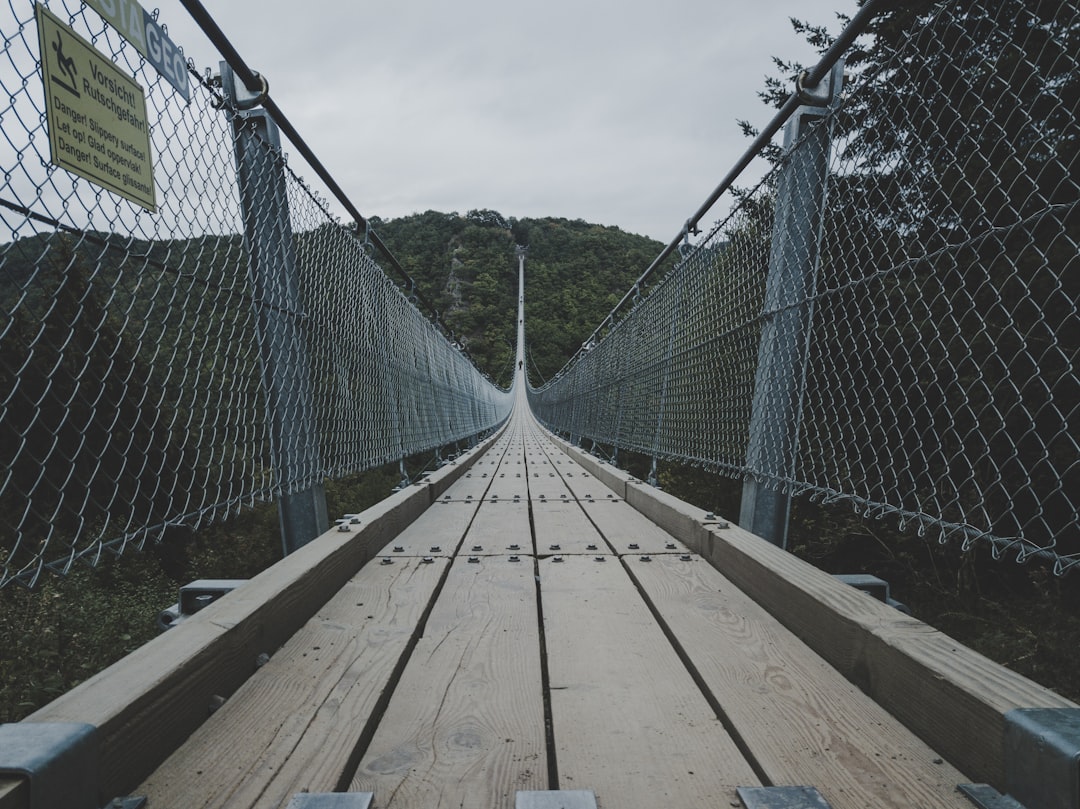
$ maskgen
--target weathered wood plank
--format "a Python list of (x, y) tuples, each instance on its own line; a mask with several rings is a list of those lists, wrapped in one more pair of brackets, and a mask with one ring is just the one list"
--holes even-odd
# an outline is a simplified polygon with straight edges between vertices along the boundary
[(380, 697), (391, 683), (418, 631), (418, 625), (449, 562), (441, 558), (428, 565), (415, 558), (403, 558), (388, 566), (369, 565), (359, 572), (181, 747), (138, 788), (137, 793), (149, 797), (151, 806), (248, 807), (282, 807), (299, 791), (333, 791), (341, 782), (356, 748), (374, 729)]
[(1041, 707), (1076, 707), (1073, 703), (1026, 678), (991, 661), (922, 622), (905, 615), (849, 587), (748, 532), (735, 527), (721, 531), (707, 531), (703, 547), (730, 579), (945, 757), (972, 780), (1004, 787), (1004, 714), (1013, 708)]
[(677, 540), (624, 501), (617, 499), (580, 502), (589, 520), (593, 522), (610, 545), (620, 554), (652, 554), (673, 553), (686, 554), (688, 550), (685, 545)]
[(832, 576), (732, 524), (727, 530), (705, 525), (705, 511), (642, 484), (627, 484), (627, 501), (702, 556), (807, 644), (972, 780), (1004, 788), (1004, 713), (1016, 708), (1041, 707), (1077, 707), (1074, 703), (1028, 679), (989, 660), (929, 626), (836, 581)]
[(688, 563), (668, 554), (644, 563), (634, 556), (625, 562), (760, 766), (775, 785), (815, 785), (834, 809), (945, 807), (960, 809), (971, 805), (954, 788), (964, 777), (884, 710), (698, 556)]
[(591, 455), (578, 447), (574, 447), (559, 439), (552, 436), (549, 443), (569, 457), (610, 489), (618, 496), (625, 498), (627, 484), (641, 482), (625, 471), (617, 468)]
[[(436, 499), (443, 500), (473, 501), (481, 499), (491, 483), (491, 476), (493, 469), (480, 469), (475, 467), (467, 472), (452, 485), (448, 487), (442, 495)], [(480, 466), (479, 462), (476, 466)]]
[(380, 548), (426, 509), (435, 495), (465, 471), (496, 439), (492, 437), (450, 465), (434, 472), (423, 485), (410, 487), (365, 510), (359, 530), (345, 533), (331, 530), (174, 629), (160, 636), (27, 718), (31, 721), (74, 721), (95, 724), (102, 732), (102, 789), (104, 798), (130, 793), (207, 718), (207, 707), (215, 696), (229, 696), (254, 672), (257, 656), (277, 649)]
[(383, 556), (451, 556), (457, 548), (476, 512), (480, 501), (438, 500), (403, 531), (380, 549), (379, 554)]
[[(529, 514), (529, 503), (524, 501), (505, 501), (493, 502), (485, 501), (478, 511), (462, 547), (461, 555), (504, 555), (517, 553), (530, 554), (534, 553)], [(515, 551), (509, 547), (516, 544), (520, 547)]]
[(526, 500), (528, 496), (528, 477), (522, 453), (509, 450), (506, 457), (494, 475), (489, 488), (485, 495), (486, 500), (512, 500), (515, 496), (522, 500)]
[(542, 600), (559, 783), (561, 789), (594, 789), (600, 806), (622, 809), (653, 809), (660, 806), (698, 807), (739, 805), (734, 787), (759, 785), (758, 777), (739, 752), (656, 623), (624, 569), (613, 556), (601, 564), (588, 557), (567, 556), (560, 564), (548, 559), (540, 563)]
[(352, 780), (351, 790), (374, 791), (379, 809), (434, 809), (438, 807), (512, 807), (516, 789), (546, 789), (547, 772), (534, 569), (526, 560), (514, 564), (504, 557), (483, 557), (478, 565), (459, 558), (451, 569), (447, 582), (382, 720)]
[[(592, 555), (610, 553), (611, 550), (576, 501), (554, 501), (546, 500), (532, 502), (532, 511), (539, 554), (583, 554)], [(552, 549), (551, 545), (558, 545), (559, 549)]]

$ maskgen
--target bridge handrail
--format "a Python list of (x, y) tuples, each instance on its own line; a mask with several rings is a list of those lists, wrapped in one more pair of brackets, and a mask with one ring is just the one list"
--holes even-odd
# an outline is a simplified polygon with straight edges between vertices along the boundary
[[(162, 72), (109, 21), (107, 4), (55, 0), (49, 4), (9, 3), (0, 12), (6, 59), (0, 82), (6, 101), (0, 150), (0, 223), (8, 235), (0, 250), (0, 516), (9, 530), (0, 543), (0, 588), (12, 582), (32, 587), (46, 571), (60, 573), (163, 540), (186, 541), (190, 532), (263, 501), (278, 501), (287, 552), (316, 536), (329, 523), (322, 483), (415, 456), (461, 449), (497, 427), (510, 411), (512, 397), (478, 370), (445, 323), (267, 93), (244, 97), (188, 64)], [(98, 73), (123, 91), (119, 97), (81, 110), (72, 96), (46, 94), (72, 92), (70, 82), (53, 78), (67, 68), (42, 68), (51, 52), (62, 54), (82, 74)], [(281, 130), (306, 161), (287, 162)], [(356, 219), (343, 224), (333, 197)], [(374, 260), (381, 249), (392, 273)]]
[[(664, 253), (680, 260), (659, 278), (655, 261), (643, 278), (654, 280), (645, 296), (639, 280), (551, 382), (528, 393), (538, 417), (549, 428), (617, 455), (620, 450), (707, 469), (741, 482), (740, 525), (783, 546), (793, 496), (846, 503), (866, 516), (885, 517), (967, 551), (980, 546), (996, 557), (1046, 560), (1056, 576), (1080, 567), (1080, 538), (1075, 525), (1080, 467), (1076, 401), (1080, 364), (1077, 321), (1078, 95), (1075, 5), (943, 1), (929, 4), (867, 5), (859, 22), (872, 41), (849, 48), (843, 72), (835, 62), (832, 82), (787, 120), (783, 148), (766, 152), (764, 177), (755, 186), (730, 194), (731, 209), (694, 245), (687, 226)], [(830, 59), (859, 33), (850, 26), (830, 50)], [(807, 78), (822, 74), (825, 59)]]

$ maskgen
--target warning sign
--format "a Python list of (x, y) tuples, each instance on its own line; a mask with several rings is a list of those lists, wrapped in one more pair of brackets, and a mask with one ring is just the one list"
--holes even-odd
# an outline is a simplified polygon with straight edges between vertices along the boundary
[(52, 162), (108, 189), (153, 212), (157, 210), (145, 96), (142, 88), (44, 7), (37, 3), (36, 8)]

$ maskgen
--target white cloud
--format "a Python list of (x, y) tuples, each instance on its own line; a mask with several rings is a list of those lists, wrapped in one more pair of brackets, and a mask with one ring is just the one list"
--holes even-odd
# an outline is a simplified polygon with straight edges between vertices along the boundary
[[(741, 117), (763, 125), (773, 114), (756, 97), (772, 67), (770, 55), (812, 63), (815, 54), (790, 30), (789, 15), (839, 30), (834, 11), (853, 12), (851, 0), (772, 0), (754, 5), (718, 0), (677, 0), (667, 3), (561, 0), (518, 5), (480, 0), (398, 2), (386, 4), (220, 0), (209, 9), (250, 66), (268, 75), (272, 96), (363, 213), (391, 217), (429, 209), (496, 208), (511, 217), (550, 215), (584, 218), (669, 241), (748, 145), (734, 122)], [(173, 36), (202, 67), (217, 59), (176, 0), (161, 1), (161, 13)]]

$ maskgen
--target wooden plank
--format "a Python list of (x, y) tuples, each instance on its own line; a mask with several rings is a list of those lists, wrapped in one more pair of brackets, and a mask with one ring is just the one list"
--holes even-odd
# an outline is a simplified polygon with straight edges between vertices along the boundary
[[(462, 556), (481, 555), (534, 554), (529, 514), (529, 504), (525, 502), (502, 501), (492, 502), (485, 501), (480, 507), (465, 539), (461, 552)], [(510, 546), (516, 544), (520, 547), (513, 551)]]
[[(551, 554), (579, 554), (592, 555), (610, 553), (611, 549), (584, 513), (576, 501), (563, 502), (559, 501), (533, 501), (532, 506), (533, 519), (538, 553), (542, 555)], [(552, 545), (559, 545), (558, 549), (551, 548)]]
[(522, 455), (517, 462), (505, 460), (499, 467), (492, 480), (489, 488), (485, 495), (485, 500), (511, 500), (516, 497), (522, 500), (528, 500), (528, 476)]
[(391, 566), (370, 565), (358, 573), (182, 746), (135, 791), (150, 798), (150, 806), (248, 807), (282, 807), (297, 791), (334, 791), (347, 771), (357, 745), (374, 730), (380, 696), (388, 688), (418, 632), (418, 625), (449, 562), (443, 558), (426, 565), (415, 559), (403, 559)]
[(381, 547), (428, 507), (431, 493), (425, 485), (402, 490), (364, 512), (358, 532), (329, 531), (178, 626), (161, 635), (28, 717), (28, 721), (77, 721), (97, 725), (102, 735), (101, 785), (104, 795), (127, 795), (207, 719), (209, 706), (216, 696), (229, 696), (254, 672), (257, 656), (275, 651)]
[(540, 563), (542, 600), (557, 764), (560, 789), (593, 789), (600, 806), (622, 809), (677, 807), (739, 806), (734, 787), (759, 785), (759, 780), (724, 729), (653, 618), (624, 569), (613, 556), (603, 564), (586, 557), (568, 557), (560, 564), (548, 559)]
[(596, 525), (600, 532), (618, 554), (687, 554), (688, 548), (621, 499), (582, 501), (581, 506), (590, 520)]
[(762, 539), (733, 525), (725, 529), (705, 525), (705, 512), (670, 495), (640, 484), (627, 484), (627, 501), (702, 556), (843, 674), (975, 782), (985, 782), (1004, 790), (1004, 714), (1015, 708), (1078, 707), (1073, 702), (1008, 669), (989, 660), (938, 631), (875, 600)]
[(628, 483), (641, 482), (625, 471), (617, 468), (577, 447), (572, 446), (558, 438), (552, 437), (552, 444), (567, 455), (616, 494), (617, 496), (625, 498)]
[[(440, 502), (445, 500), (472, 501), (481, 499), (491, 483), (491, 475), (493, 470), (475, 468), (466, 473), (453, 484), (447, 488), (443, 494), (438, 498)], [(480, 466), (479, 462), (476, 466)]]
[(688, 563), (668, 554), (645, 563), (633, 556), (625, 561), (759, 765), (775, 785), (815, 785), (834, 809), (922, 807), (960, 809), (971, 805), (954, 787), (967, 779), (938, 755), (698, 556)]
[(710, 531), (704, 544), (725, 574), (833, 665), (942, 754), (972, 781), (985, 782), (1004, 789), (1004, 714), (1015, 708), (1044, 707), (1077, 707), (1072, 702), (982, 656), (922, 622), (901, 613), (848, 586), (749, 533), (734, 527), (723, 531)]
[(383, 546), (378, 553), (382, 556), (451, 556), (457, 549), (476, 512), (480, 501), (443, 500), (437, 501), (403, 531)]
[(459, 558), (452, 567), (445, 586), (383, 718), (349, 787), (355, 791), (374, 791), (379, 809), (411, 809), (512, 807), (516, 790), (547, 789), (547, 769), (534, 568), (529, 562), (512, 563), (505, 557), (485, 557), (476, 565)]
[(580, 500), (593, 499), (606, 499), (616, 496), (602, 482), (581, 467), (576, 465), (569, 467), (563, 466), (560, 471), (563, 479), (567, 486), (576, 498)]
[(566, 500), (571, 501), (575, 499), (572, 492), (563, 479), (559, 469), (548, 456), (547, 452), (541, 450), (527, 458), (529, 477), (529, 495), (531, 500)]

